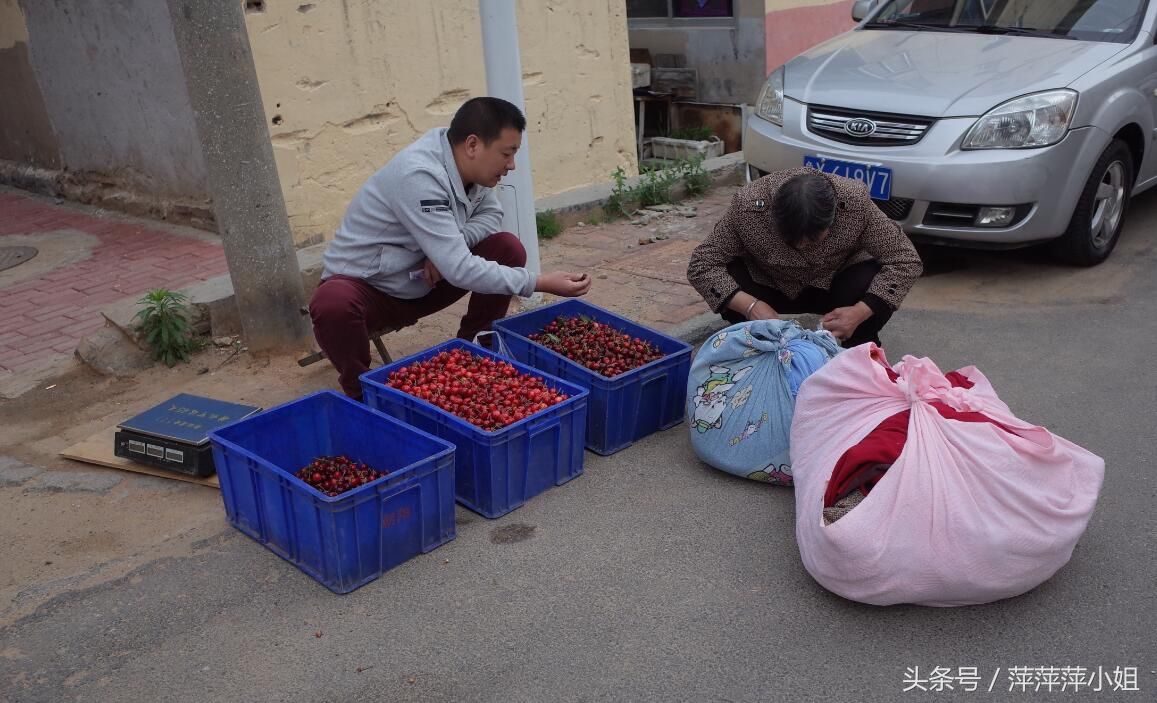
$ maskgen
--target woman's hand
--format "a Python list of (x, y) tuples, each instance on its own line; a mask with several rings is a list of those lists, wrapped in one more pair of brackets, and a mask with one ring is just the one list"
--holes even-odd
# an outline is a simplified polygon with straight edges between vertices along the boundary
[(738, 291), (727, 304), (728, 309), (741, 315), (746, 316), (748, 320), (773, 320), (779, 317), (777, 311), (767, 303), (743, 291)]
[(777, 311), (768, 304), (762, 301), (757, 301), (748, 315), (748, 320), (774, 320), (779, 318)]
[(857, 328), (873, 314), (871, 309), (865, 302), (859, 302), (852, 306), (837, 308), (826, 314), (822, 319), (822, 325), (824, 330), (828, 331), (841, 342), (851, 337)]

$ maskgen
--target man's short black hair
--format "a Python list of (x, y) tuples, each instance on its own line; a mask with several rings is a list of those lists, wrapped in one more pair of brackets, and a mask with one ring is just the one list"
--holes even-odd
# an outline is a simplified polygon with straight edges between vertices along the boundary
[(834, 223), (837, 206), (835, 191), (828, 179), (817, 172), (808, 172), (791, 177), (778, 190), (771, 205), (771, 213), (779, 233), (789, 245), (795, 246), (805, 241), (814, 240)]
[(517, 106), (503, 99), (492, 97), (477, 97), (466, 101), (457, 111), (452, 119), (447, 135), (449, 142), (453, 145), (461, 144), (472, 134), (477, 136), (484, 144), (489, 144), (499, 137), (503, 129), (512, 128), (520, 132), (526, 131), (526, 119)]

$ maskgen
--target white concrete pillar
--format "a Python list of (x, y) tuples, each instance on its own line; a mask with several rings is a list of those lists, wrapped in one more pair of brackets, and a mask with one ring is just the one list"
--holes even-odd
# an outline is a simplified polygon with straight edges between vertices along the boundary
[[(490, 96), (504, 99), (512, 103), (526, 114), (515, 7), (515, 0), (479, 0), (487, 89)], [(535, 213), (535, 201), (532, 177), (528, 129), (524, 135), (522, 145), (515, 158), (515, 170), (506, 176), (500, 184), (498, 194), (505, 210), (504, 223), (518, 227), (516, 231), (527, 253), (527, 268), (534, 273), (541, 273), (541, 269)]]

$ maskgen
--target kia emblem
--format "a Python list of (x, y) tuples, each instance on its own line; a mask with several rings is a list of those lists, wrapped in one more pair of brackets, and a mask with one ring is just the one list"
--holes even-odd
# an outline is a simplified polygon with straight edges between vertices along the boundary
[(871, 120), (864, 118), (853, 118), (844, 123), (844, 131), (849, 135), (855, 137), (867, 137), (875, 133), (877, 129), (876, 123)]

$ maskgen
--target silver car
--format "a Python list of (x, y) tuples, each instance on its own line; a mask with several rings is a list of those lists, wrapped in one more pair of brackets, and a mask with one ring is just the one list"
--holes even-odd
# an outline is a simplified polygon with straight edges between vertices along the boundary
[(1057, 255), (1076, 265), (1101, 263), (1115, 246), (1128, 210), (1130, 196), (1157, 183), (1157, 83), (1156, 4), (1137, 0), (859, 0), (851, 13), (860, 26), (800, 55), (770, 74), (745, 129), (744, 148), (748, 164), (764, 172), (806, 165), (865, 181), (878, 205), (916, 241), (992, 248), (1024, 246), (1051, 240)]

